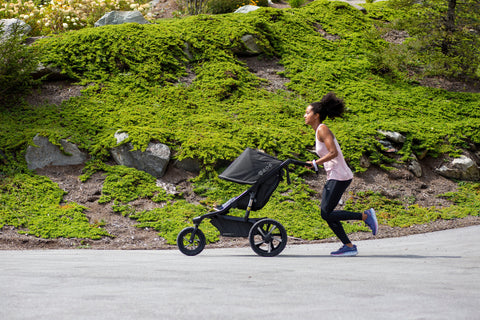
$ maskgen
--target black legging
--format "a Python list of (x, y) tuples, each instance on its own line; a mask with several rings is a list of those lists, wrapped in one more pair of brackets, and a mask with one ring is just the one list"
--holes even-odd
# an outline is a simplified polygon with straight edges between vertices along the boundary
[(360, 213), (340, 210), (338, 211), (334, 211), (342, 196), (345, 191), (350, 184), (352, 180), (343, 181), (333, 180), (327, 180), (323, 191), (321, 203), (321, 216), (328, 224), (337, 237), (341, 240), (343, 244), (348, 244), (350, 241), (340, 221), (347, 220), (362, 220), (362, 214)]

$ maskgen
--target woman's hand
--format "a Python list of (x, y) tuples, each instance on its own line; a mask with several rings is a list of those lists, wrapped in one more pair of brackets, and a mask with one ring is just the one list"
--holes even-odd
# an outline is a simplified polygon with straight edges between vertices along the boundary
[(314, 168), (313, 161), (306, 161), (307, 165), (306, 164), (306, 168), (311, 169), (313, 169)]
[(309, 169), (313, 170), (318, 173), (319, 169), (318, 168), (318, 164), (317, 166), (316, 160), (312, 160), (314, 161), (309, 161), (305, 162), (309, 165), (305, 166)]

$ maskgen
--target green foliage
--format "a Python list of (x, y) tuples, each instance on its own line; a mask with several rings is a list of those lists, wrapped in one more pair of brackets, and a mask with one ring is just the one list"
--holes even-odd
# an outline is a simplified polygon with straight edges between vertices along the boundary
[[(159, 232), (159, 235), (166, 239), (167, 243), (172, 244), (176, 244), (176, 238), (179, 232), (184, 228), (191, 225), (192, 218), (207, 213), (204, 207), (191, 204), (183, 200), (181, 200), (172, 204), (170, 203), (161, 208), (151, 210), (138, 213), (132, 216), (131, 217), (137, 220), (140, 223), (136, 227), (146, 227), (153, 228)], [(213, 242), (218, 240), (218, 231), (211, 225), (206, 223), (202, 225), (202, 230), (205, 234), (207, 242)]]
[(162, 202), (169, 199), (164, 189), (156, 186), (156, 178), (145, 172), (136, 169), (123, 166), (108, 166), (106, 169), (106, 178), (103, 185), (102, 194), (99, 200), (99, 203), (107, 203), (112, 201), (116, 201), (122, 203), (127, 203), (135, 200), (139, 198), (150, 198), (156, 202)]
[(461, 217), (470, 215), (475, 216), (480, 216), (480, 183), (462, 182), (459, 185), (459, 190), (456, 192), (452, 192), (441, 195), (441, 196), (454, 202), (455, 206), (450, 207), (443, 210), (442, 218), (446, 219), (450, 218)]
[(60, 237), (71, 238), (87, 238), (98, 239), (104, 236), (110, 236), (107, 231), (101, 228), (99, 224), (90, 224), (87, 218), (83, 212), (85, 208), (75, 203), (70, 203), (62, 204), (62, 199), (65, 192), (47, 178), (39, 176), (32, 176), (24, 174), (17, 174), (0, 181), (0, 228), (6, 225), (10, 225), (19, 228), (21, 233), (29, 234), (44, 238), (56, 238)]
[(0, 104), (6, 104), (8, 98), (12, 98), (12, 95), (23, 92), (31, 87), (35, 82), (30, 74), (37, 68), (37, 59), (33, 52), (23, 44), (26, 37), (23, 33), (22, 27), (18, 24), (13, 25), (12, 34), (7, 36), (3, 28), (3, 23), (0, 22)]
[(423, 224), (441, 219), (449, 219), (462, 218), (468, 215), (476, 216), (480, 215), (480, 208), (479, 204), (480, 196), (480, 184), (476, 183), (461, 183), (457, 192), (451, 192), (440, 196), (444, 197), (456, 203), (451, 206), (441, 208), (433, 207), (421, 207), (414, 203), (416, 199), (390, 199), (377, 193), (371, 191), (357, 193), (350, 198), (345, 205), (345, 210), (362, 211), (366, 208), (372, 207), (376, 210), (379, 223), (395, 227), (408, 227), (417, 224)]
[(306, 1), (304, 0), (289, 0), (288, 3), (290, 4), (291, 8), (298, 8), (305, 4)]
[(177, 78), (182, 71), (181, 63), (185, 60), (181, 47), (183, 44), (179, 38), (174, 36), (171, 30), (162, 30), (156, 25), (123, 24), (116, 26), (107, 26), (100, 28), (87, 28), (77, 31), (65, 33), (55, 37), (47, 38), (37, 41), (34, 45), (42, 57), (42, 62), (46, 65), (53, 64), (61, 68), (63, 72), (71, 78), (86, 81), (104, 81), (116, 75), (127, 75), (134, 74), (149, 81), (163, 83)]
[(207, 13), (216, 14), (220, 14), (231, 13), (243, 6), (248, 5), (267, 7), (269, 2), (265, 0), (209, 0), (206, 5), (207, 9), (206, 8)]
[(129, 203), (140, 198), (149, 199), (158, 203), (165, 202), (173, 198), (173, 195), (168, 195), (163, 188), (156, 186), (156, 178), (145, 172), (136, 169), (123, 166), (117, 166), (97, 165), (90, 163), (87, 168), (88, 171), (83, 179), (84, 181), (92, 172), (101, 170), (105, 172), (106, 176), (102, 190), (102, 194), (98, 202), (101, 203), (112, 203), (112, 207), (113, 211), (127, 217), (135, 215), (136, 211)]
[[(400, 0), (392, 0), (379, 5), (368, 7), (370, 15), (384, 20), (379, 27), (383, 34), (394, 30), (404, 30), (408, 31), (410, 38), (400, 44), (388, 44), (379, 49), (372, 57), (378, 71), (390, 73), (398, 77), (405, 77), (414, 75), (413, 79), (429, 76), (443, 76), (449, 78), (465, 78), (478, 79), (480, 75), (478, 71), (480, 67), (480, 38), (478, 33), (480, 24), (480, 7), (476, 1), (466, 1), (456, 6), (454, 24), (450, 30), (446, 25), (448, 1), (442, 0), (430, 0), (415, 4), (410, 1)], [(399, 11), (385, 17), (384, 10), (388, 12), (392, 10)]]
[[(25, 149), (38, 132), (55, 142), (65, 137), (93, 156), (82, 177), (83, 182), (96, 171), (103, 171), (107, 174), (101, 201), (113, 204), (113, 209), (120, 214), (136, 218), (140, 227), (154, 227), (170, 243), (174, 243), (176, 234), (196, 216), (242, 192), (244, 187), (218, 179), (216, 170), (238, 156), (246, 147), (259, 148), (281, 159), (292, 158), (311, 160), (314, 142), (312, 130), (304, 126), (303, 116), (306, 105), (321, 98), (327, 92), (334, 91), (345, 100), (348, 108), (344, 118), (327, 122), (339, 141), (350, 166), (358, 172), (364, 170), (360, 165), (361, 156), (368, 156), (373, 164), (385, 167), (393, 161), (382, 150), (377, 129), (396, 131), (406, 135), (407, 141), (399, 153), (404, 161), (412, 154), (434, 156), (444, 153), (456, 154), (471, 143), (480, 143), (480, 112), (478, 94), (457, 93), (421, 87), (403, 79), (402, 66), (395, 67), (396, 73), (381, 73), (372, 59), (372, 52), (380, 52), (387, 47), (376, 30), (380, 20), (402, 19), (412, 13), (402, 10), (394, 10), (380, 3), (369, 4), (368, 16), (342, 2), (316, 1), (299, 9), (278, 10), (270, 8), (261, 8), (249, 14), (203, 15), (181, 19), (162, 20), (152, 25), (117, 25), (66, 33), (37, 41), (34, 48), (43, 64), (60, 67), (63, 72), (86, 86), (81, 95), (57, 105), (31, 106), (19, 103), (14, 109), (0, 108), (0, 169), (5, 179), (27, 179), (17, 174), (27, 171), (24, 156)], [(203, 167), (200, 176), (194, 180), (196, 194), (203, 197), (201, 205), (188, 204), (184, 199), (172, 199), (156, 186), (153, 177), (133, 169), (103, 164), (109, 157), (109, 149), (117, 145), (113, 134), (118, 131), (126, 132), (134, 149), (144, 150), (150, 141), (158, 141), (171, 147), (176, 159), (198, 159)], [(294, 184), (281, 183), (265, 208), (252, 215), (274, 218), (284, 224), (289, 235), (310, 240), (333, 236), (320, 215), (318, 202), (300, 178), (301, 169), (293, 175)], [(448, 195), (456, 204), (447, 209), (421, 208), (408, 199), (388, 199), (374, 194), (354, 196), (348, 207), (360, 211), (370, 206), (378, 207), (382, 223), (399, 226), (457, 216), (464, 212), (475, 214), (475, 206), (469, 199), (472, 189), (462, 189), (459, 193)], [(267, 91), (264, 87), (265, 81), (252, 72), (237, 55), (245, 49), (241, 39), (246, 34), (252, 35), (263, 52), (259, 59), (278, 59), (285, 70), (279, 74), (288, 79), (287, 90)], [(17, 210), (10, 191), (2, 196), (2, 212), (6, 214), (1, 223), (34, 230), (31, 217), (24, 212), (41, 212), (56, 218), (58, 212), (81, 216), (82, 208), (60, 208), (61, 195), (41, 210), (36, 205), (45, 201), (24, 201), (22, 210)], [(130, 202), (141, 197), (157, 201), (161, 207), (151, 211), (137, 212)], [(408, 51), (399, 50), (409, 68), (423, 61), (409, 55)], [(37, 189), (59, 190), (47, 180), (36, 177)], [(28, 199), (29, 182), (22, 182), (14, 195)], [(206, 222), (207, 241), (216, 241), (219, 234)], [(361, 223), (346, 224), (347, 231), (366, 230)], [(13, 218), (15, 212), (23, 212), (20, 216), (21, 224)], [(186, 84), (182, 77), (187, 75), (193, 80)], [(7, 182), (2, 188), (11, 188), (15, 183)], [(243, 215), (239, 209), (231, 214)]]

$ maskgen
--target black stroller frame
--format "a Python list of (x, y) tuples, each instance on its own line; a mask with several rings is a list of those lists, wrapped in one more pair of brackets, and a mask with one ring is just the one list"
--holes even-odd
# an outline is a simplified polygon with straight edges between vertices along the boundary
[[(286, 171), (287, 181), (290, 185), (288, 166), (292, 164), (304, 166), (308, 163), (292, 159), (282, 161), (265, 153), (253, 149), (247, 148), (219, 177), (225, 180), (243, 184), (251, 184), (251, 187), (238, 196), (232, 198), (214, 210), (201, 216), (193, 218), (194, 226), (183, 229), (177, 236), (177, 244), (180, 251), (185, 254), (191, 256), (197, 255), (204, 249), (206, 242), (205, 236), (199, 227), (203, 220), (210, 219), (210, 223), (217, 228), (222, 236), (233, 237), (248, 237), (252, 250), (260, 256), (275, 256), (282, 252), (287, 243), (287, 234), (285, 229), (278, 221), (267, 218), (249, 218), (251, 211), (256, 211), (263, 208), (283, 178)], [(232, 208), (245, 209), (244, 217), (231, 216), (227, 215)]]

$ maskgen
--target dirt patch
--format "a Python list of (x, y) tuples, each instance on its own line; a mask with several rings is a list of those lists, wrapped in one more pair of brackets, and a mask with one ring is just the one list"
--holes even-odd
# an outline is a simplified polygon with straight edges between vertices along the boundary
[(274, 92), (277, 90), (287, 90), (285, 84), (290, 81), (289, 79), (284, 77), (279, 74), (280, 72), (284, 71), (284, 67), (279, 64), (279, 59), (275, 58), (246, 57), (239, 58), (239, 60), (245, 63), (251, 72), (266, 82), (262, 84), (263, 88), (269, 91)]
[(151, 11), (150, 13), (152, 17), (156, 19), (169, 18), (174, 18), (177, 13), (180, 14), (180, 10), (182, 9), (181, 1), (179, 0), (158, 0), (152, 7)]
[(81, 95), (81, 91), (85, 88), (84, 86), (74, 85), (69, 81), (63, 81), (43, 82), (41, 85), (33, 89), (31, 93), (26, 98), (26, 102), (35, 107), (40, 106), (47, 104), (60, 105), (64, 100), (68, 100), (69, 98)]
[(480, 93), (480, 82), (473, 80), (464, 80), (450, 79), (443, 77), (425, 77), (419, 81), (420, 85), (422, 86), (436, 88), (454, 92)]
[(391, 30), (382, 35), (382, 38), (386, 41), (390, 43), (397, 44), (402, 44), (409, 36), (408, 31)]

